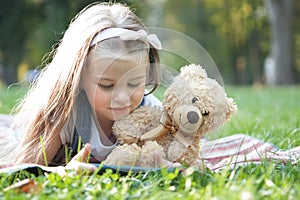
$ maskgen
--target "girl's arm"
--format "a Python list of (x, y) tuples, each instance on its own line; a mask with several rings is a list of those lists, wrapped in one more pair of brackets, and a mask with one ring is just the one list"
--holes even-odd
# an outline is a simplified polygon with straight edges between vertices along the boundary
[[(61, 147), (62, 143), (60, 137), (55, 137), (55, 138), (50, 147), (46, 150), (47, 162), (48, 163), (50, 163), (53, 159), (57, 153), (58, 151)], [(44, 159), (43, 161), (42, 159), (42, 163), (38, 163), (44, 165), (45, 165)]]

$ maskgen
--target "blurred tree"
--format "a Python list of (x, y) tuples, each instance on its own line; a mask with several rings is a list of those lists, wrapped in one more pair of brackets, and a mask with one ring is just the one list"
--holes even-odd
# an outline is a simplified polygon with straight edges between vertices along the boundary
[[(72, 18), (82, 9), (89, 4), (95, 2), (95, 0), (84, 0), (80, 1), (66, 0), (25, 0), (1, 0), (0, 11), (0, 24), (1, 28), (0, 35), (0, 77), (2, 68), (2, 78), (5, 85), (9, 85), (18, 82), (17, 71), (21, 62), (25, 64), (29, 68), (35, 68), (41, 64), (42, 57), (47, 58), (47, 52), (51, 52), (51, 46), (56, 47), (62, 37)], [(121, 1), (129, 4), (130, 5), (132, 1)], [(137, 4), (142, 7), (141, 3)]]
[[(273, 85), (290, 84), (295, 83), (294, 50), (294, 31), (293, 33), (294, 16), (296, 9), (296, 0), (265, 0), (265, 4), (268, 10), (268, 14), (271, 27), (271, 34), (272, 38), (271, 43), (271, 58), (273, 61), (269, 69), (270, 72), (266, 74), (267, 80), (271, 80), (268, 82)], [(270, 78), (269, 76), (275, 76)]]
[(8, 85), (17, 82), (17, 69), (25, 50), (26, 39), (31, 36), (32, 30), (34, 30), (34, 27), (40, 18), (40, 12), (35, 12), (40, 9), (40, 8), (38, 3), (31, 1), (7, 0), (2, 0), (0, 8), (0, 24), (1, 28), (0, 35), (0, 59), (2, 67), (3, 73), (3, 79), (5, 84)]
[(23, 58), (26, 59), (26, 63), (30, 65), (30, 68), (34, 68), (39, 65), (43, 56), (47, 57), (47, 52), (50, 52), (52, 48), (56, 47), (63, 36), (64, 31), (66, 30), (69, 24), (72, 19), (77, 13), (80, 10), (88, 4), (94, 1), (90, 0), (79, 1), (65, 0), (64, 1), (58, 0), (43, 0), (42, 2), (41, 10), (38, 11), (43, 14), (43, 18), (40, 19), (39, 24), (35, 27), (34, 34), (35, 37), (27, 38), (27, 56)]
[[(184, 34), (193, 39), (206, 50), (216, 63), (219, 68), (219, 70), (224, 72), (226, 70), (224, 64), (226, 59), (223, 52), (225, 51), (224, 46), (215, 33), (217, 29), (208, 21), (208, 14), (203, 5), (203, 1), (197, 1), (193, 0), (185, 1), (179, 1), (175, 3), (171, 0), (166, 0), (163, 5), (163, 14), (158, 17), (155, 21), (159, 21), (161, 26), (167, 28), (177, 31)], [(175, 59), (171, 57), (170, 61), (170, 66), (174, 66), (176, 68), (185, 64), (183, 61), (186, 58), (182, 58), (183, 60)], [(177, 49), (184, 48), (184, 45), (178, 45)], [(190, 48), (184, 49), (182, 50), (186, 51), (194, 51)], [(195, 52), (191, 52), (191, 55), (197, 53)], [(204, 55), (199, 55), (200, 58)], [(218, 61), (223, 60), (220, 62)]]
[(268, 53), (269, 49), (268, 43), (269, 39), (266, 11), (263, 4), (260, 0), (247, 0), (243, 1), (233, 0), (199, 0), (180, 1), (175, 4), (172, 0), (166, 0), (164, 4), (163, 26), (169, 28), (173, 29), (186, 34), (199, 42), (207, 51), (215, 61), (226, 82), (237, 84), (259, 82), (263, 82), (263, 67), (264, 59)]
[(208, 20), (214, 25), (219, 36), (224, 41), (227, 48), (227, 52), (223, 52), (228, 54), (230, 60), (229, 65), (231, 66), (232, 82), (236, 84), (258, 82), (256, 81), (262, 82), (262, 78), (264, 58), (268, 51), (266, 43), (268, 40), (268, 35), (266, 35), (268, 28), (266, 18), (266, 13), (263, 4), (260, 0), (247, 0), (243, 1), (235, 0), (204, 0), (204, 5), (208, 13)]

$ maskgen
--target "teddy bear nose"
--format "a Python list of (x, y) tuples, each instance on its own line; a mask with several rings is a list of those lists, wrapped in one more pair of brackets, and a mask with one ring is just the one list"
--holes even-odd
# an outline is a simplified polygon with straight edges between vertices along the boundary
[(199, 120), (199, 116), (197, 112), (193, 111), (189, 111), (187, 114), (187, 118), (189, 122), (189, 123), (194, 124), (198, 122)]

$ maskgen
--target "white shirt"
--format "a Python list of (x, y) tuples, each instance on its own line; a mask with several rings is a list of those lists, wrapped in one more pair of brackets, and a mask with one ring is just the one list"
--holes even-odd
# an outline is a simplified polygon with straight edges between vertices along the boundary
[(91, 129), (91, 136), (90, 143), (92, 147), (91, 152), (91, 153), (97, 160), (101, 161), (105, 159), (109, 153), (113, 150), (117, 143), (117, 142), (114, 144), (110, 146), (104, 146), (99, 136), (99, 132), (96, 125), (93, 117), (91, 115), (92, 120)]

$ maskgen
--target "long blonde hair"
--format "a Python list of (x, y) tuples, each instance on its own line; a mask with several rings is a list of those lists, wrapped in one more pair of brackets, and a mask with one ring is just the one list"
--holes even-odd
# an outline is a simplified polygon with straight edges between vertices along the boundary
[[(30, 90), (18, 108), (18, 112), (15, 122), (15, 127), (20, 130), (22, 135), (21, 142), (17, 149), (17, 154), (15, 158), (15, 163), (35, 163), (44, 164), (43, 151), (50, 149), (56, 137), (60, 137), (60, 133), (64, 127), (74, 127), (74, 120), (73, 115), (76, 111), (74, 107), (76, 96), (78, 95), (81, 75), (83, 69), (88, 55), (90, 42), (97, 33), (107, 28), (113, 27), (117, 27), (135, 30), (143, 29), (147, 31), (143, 24), (139, 21), (137, 17), (127, 6), (120, 4), (98, 3), (89, 6), (82, 10), (74, 19), (70, 24), (56, 50), (53, 51), (53, 57), (51, 62), (43, 69), (41, 74), (37, 81), (32, 86)], [(149, 55), (151, 61), (155, 65), (158, 61), (157, 51), (151, 47)], [(154, 66), (153, 70), (157, 69)]]

